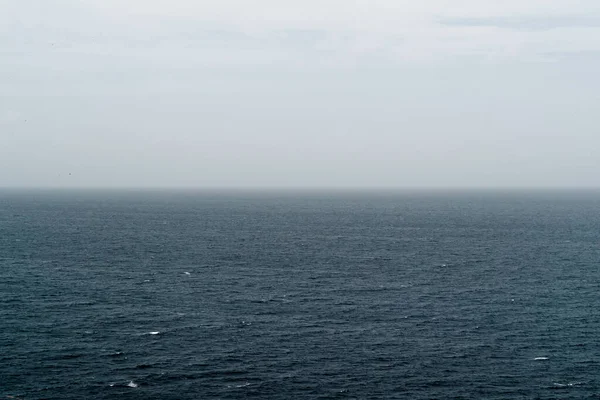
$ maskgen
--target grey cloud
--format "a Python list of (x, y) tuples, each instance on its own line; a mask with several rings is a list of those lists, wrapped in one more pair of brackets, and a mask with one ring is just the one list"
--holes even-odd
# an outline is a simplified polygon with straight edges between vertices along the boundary
[(93, 9), (71, 1), (51, 1), (47, 2), (33, 2), (22, 4), (18, 1), (3, 8), (0, 17), (0, 53), (15, 52), (26, 53), (43, 49), (48, 50), (71, 48), (84, 48), (117, 42), (127, 30), (125, 26), (114, 23), (105, 17), (96, 13)]
[[(513, 60), (483, 63), (456, 56), (451, 61), (429, 61), (417, 65), (390, 62), (396, 51), (435, 52), (437, 36), (417, 38), (389, 36), (355, 30), (342, 31), (339, 25), (305, 30), (259, 25), (248, 31), (224, 21), (140, 15), (115, 19), (97, 14), (80, 0), (0, 1), (0, 96), (0, 186), (383, 186), (598, 185), (600, 140), (597, 132), (598, 62), (589, 62), (600, 54), (581, 51), (595, 47), (588, 35), (565, 36), (561, 44), (535, 47), (536, 55), (553, 49), (564, 53), (546, 53), (562, 62), (530, 63)], [(440, 21), (447, 26), (497, 26), (509, 29), (547, 29), (564, 26), (599, 26), (592, 17), (532, 18), (456, 19)], [(466, 32), (464, 44), (440, 43), (458, 54), (464, 46), (480, 48), (489, 44)], [(73, 182), (60, 181), (66, 171), (73, 171)]]
[(571, 28), (575, 27), (584, 28), (593, 28), (600, 27), (600, 16), (588, 15), (572, 15), (570, 16), (530, 16), (510, 17), (512, 16), (498, 17), (468, 18), (443, 18), (438, 20), (441, 24), (446, 26), (467, 27), (492, 27), (517, 30), (532, 31), (542, 31), (563, 28)]
[(594, 65), (600, 62), (600, 51), (564, 51), (560, 52), (549, 52), (542, 54), (551, 59), (563, 61), (573, 61), (589, 63), (594, 63)]

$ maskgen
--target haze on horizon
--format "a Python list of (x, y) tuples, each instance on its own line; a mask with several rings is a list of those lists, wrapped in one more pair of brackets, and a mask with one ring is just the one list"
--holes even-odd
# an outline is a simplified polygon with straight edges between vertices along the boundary
[(600, 95), (600, 2), (596, 0), (420, 0), (306, 0), (302, 1), (180, 0), (0, 0), (0, 187), (354, 187), (359, 188), (446, 187), (600, 187), (599, 123)]

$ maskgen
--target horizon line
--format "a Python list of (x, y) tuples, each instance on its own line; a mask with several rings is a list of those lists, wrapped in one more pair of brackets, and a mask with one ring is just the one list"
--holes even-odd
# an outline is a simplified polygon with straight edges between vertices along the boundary
[(453, 192), (468, 191), (519, 191), (523, 192), (544, 191), (600, 191), (600, 186), (341, 186), (337, 187), (333, 186), (4, 186), (0, 186), (0, 190), (5, 191), (102, 191), (177, 191), (200, 192), (404, 192), (449, 191)]

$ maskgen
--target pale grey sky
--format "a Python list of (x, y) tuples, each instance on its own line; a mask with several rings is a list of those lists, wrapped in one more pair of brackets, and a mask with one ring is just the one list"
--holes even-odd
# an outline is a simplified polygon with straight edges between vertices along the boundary
[(0, 0), (0, 187), (511, 187), (600, 187), (600, 0), (295, 0)]

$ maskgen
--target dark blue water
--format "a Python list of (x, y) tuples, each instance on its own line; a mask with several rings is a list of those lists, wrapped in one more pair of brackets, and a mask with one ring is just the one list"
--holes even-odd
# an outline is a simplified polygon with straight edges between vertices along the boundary
[(600, 398), (600, 193), (433, 193), (362, 194), (258, 193), (0, 191), (0, 398), (45, 399), (239, 399), (395, 398), (416, 399), (508, 399)]

